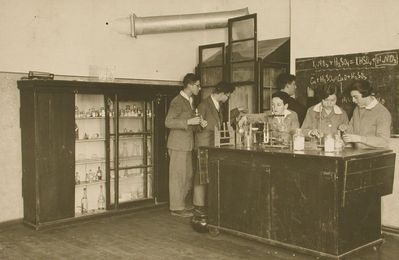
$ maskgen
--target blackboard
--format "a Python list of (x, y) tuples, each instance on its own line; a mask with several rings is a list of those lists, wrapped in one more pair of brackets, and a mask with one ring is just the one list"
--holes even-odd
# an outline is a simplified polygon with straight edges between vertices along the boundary
[(399, 122), (398, 118), (399, 112), (399, 66), (398, 62), (399, 58), (399, 50), (383, 51), (319, 57), (301, 58), (296, 60), (296, 84), (298, 88), (297, 98), (305, 104), (306, 98), (306, 91), (307, 87), (315, 88), (316, 96), (318, 91), (329, 83), (335, 83), (338, 88), (337, 94), (338, 98), (337, 104), (343, 107), (351, 118), (354, 106), (347, 90), (353, 80), (360, 79), (369, 80), (374, 90), (375, 95), (382, 104), (390, 111), (392, 118), (392, 134), (399, 134)]

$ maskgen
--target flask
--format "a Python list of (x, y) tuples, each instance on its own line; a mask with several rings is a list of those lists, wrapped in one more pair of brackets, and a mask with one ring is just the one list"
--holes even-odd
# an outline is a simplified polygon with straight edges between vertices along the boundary
[(96, 179), (98, 180), (102, 180), (102, 172), (100, 166), (98, 166), (97, 174), (95, 175), (97, 175)]
[(327, 152), (333, 152), (335, 150), (334, 143), (334, 139), (331, 133), (331, 130), (332, 126), (330, 123), (328, 126), (328, 130), (327, 134), (324, 139), (324, 151)]
[(103, 192), (103, 187), (104, 186), (100, 185), (100, 192), (99, 194), (97, 204), (98, 202), (98, 210), (104, 210), (105, 208), (105, 198)]
[(304, 149), (305, 143), (305, 139), (303, 134), (302, 133), (301, 129), (296, 129), (296, 133), (293, 136), (293, 150), (296, 151), (303, 151)]
[(88, 213), (88, 204), (87, 191), (87, 187), (84, 187), (83, 190), (83, 196), (81, 200), (81, 213), (84, 214)]

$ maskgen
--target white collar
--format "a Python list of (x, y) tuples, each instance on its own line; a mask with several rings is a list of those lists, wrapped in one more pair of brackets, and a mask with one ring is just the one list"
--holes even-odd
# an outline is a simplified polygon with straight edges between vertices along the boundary
[[(315, 112), (320, 113), (322, 110), (322, 106), (321, 102), (317, 104), (316, 104), (313, 109)], [(336, 105), (334, 105), (333, 109), (335, 114), (342, 114), (342, 112), (341, 108)]]
[(190, 102), (191, 105), (193, 101), (193, 98), (188, 96), (187, 95), (182, 89), (180, 92), (180, 96), (181, 95)]
[(377, 99), (373, 97), (372, 98), (371, 96), (372, 100), (368, 105), (363, 108), (365, 108), (369, 110), (371, 110), (373, 108), (379, 103)]
[(217, 111), (221, 110), (220, 109), (220, 105), (219, 102), (215, 100), (213, 96), (211, 94), (211, 98), (215, 106)]
[[(287, 109), (285, 109), (283, 113), (284, 117), (284, 118), (290, 114), (291, 114), (291, 111)], [(273, 113), (272, 112), (272, 114), (273, 114)]]

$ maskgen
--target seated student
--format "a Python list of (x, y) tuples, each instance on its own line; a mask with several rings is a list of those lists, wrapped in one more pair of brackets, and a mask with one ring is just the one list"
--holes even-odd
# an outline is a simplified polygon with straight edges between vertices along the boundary
[(335, 85), (329, 85), (320, 91), (320, 97), (322, 100), (321, 102), (309, 108), (302, 126), (303, 134), (306, 136), (319, 138), (328, 134), (334, 135), (338, 133), (338, 126), (344, 124), (348, 124), (348, 118), (346, 113), (343, 109), (336, 105), (337, 98), (336, 93), (336, 89), (337, 89)]
[(291, 138), (291, 136), (299, 126), (298, 116), (295, 111), (288, 110), (288, 100), (286, 96), (282, 95), (277, 92), (273, 96), (271, 105), (272, 109), (264, 113), (256, 114), (248, 114), (242, 117), (239, 123), (240, 128), (242, 128), (244, 124), (255, 123), (257, 122), (264, 123), (268, 122), (272, 136), (278, 140), (282, 141), (284, 144), (288, 144)]
[(348, 125), (344, 124), (338, 128), (346, 133), (343, 136), (343, 140), (348, 143), (353, 143), (356, 148), (368, 148), (389, 147), (389, 143), (391, 124), (391, 116), (389, 111), (373, 96), (373, 92), (369, 82), (365, 80), (355, 80), (352, 84), (349, 90), (353, 101), (357, 105), (354, 110), (353, 115)]

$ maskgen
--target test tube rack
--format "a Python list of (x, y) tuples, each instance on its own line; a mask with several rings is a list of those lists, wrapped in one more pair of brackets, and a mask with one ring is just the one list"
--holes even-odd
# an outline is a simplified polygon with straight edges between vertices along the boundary
[(214, 141), (215, 147), (219, 147), (227, 145), (233, 145), (235, 144), (234, 140), (235, 138), (235, 134), (233, 129), (229, 122), (225, 122), (220, 126), (215, 126), (214, 129)]

